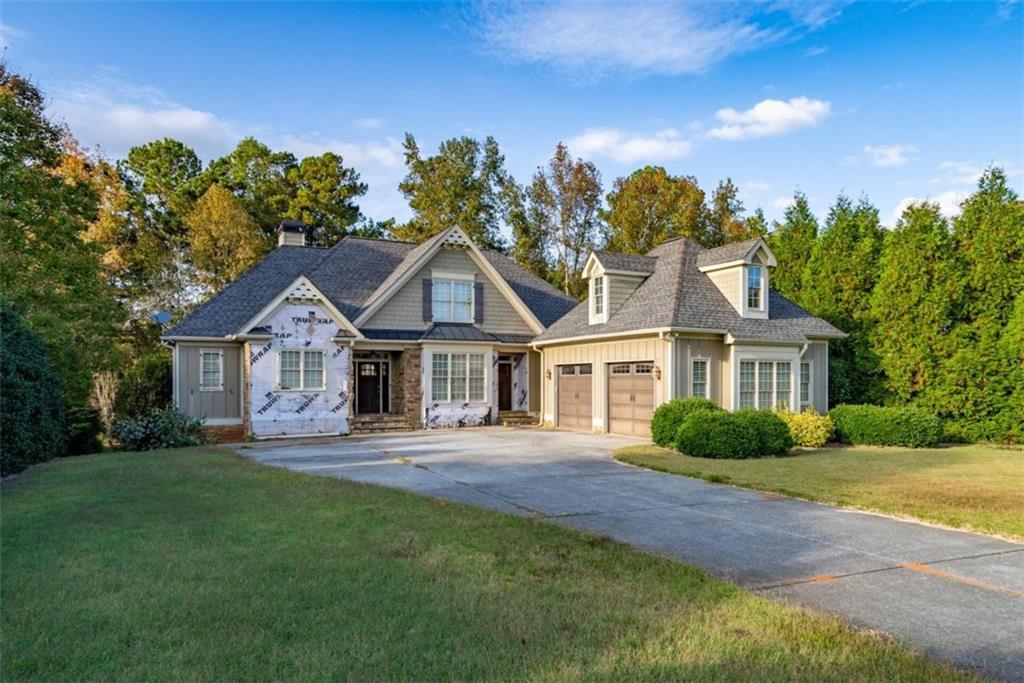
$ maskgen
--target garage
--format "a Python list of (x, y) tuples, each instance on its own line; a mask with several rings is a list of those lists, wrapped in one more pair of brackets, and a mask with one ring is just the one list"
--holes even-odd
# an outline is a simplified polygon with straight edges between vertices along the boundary
[(608, 366), (608, 431), (612, 433), (640, 436), (650, 436), (650, 421), (654, 407), (654, 393), (653, 362), (631, 362), (629, 363), (613, 363)]
[(558, 409), (558, 425), (565, 428), (592, 431), (592, 364), (586, 364), (558, 365), (557, 405)]

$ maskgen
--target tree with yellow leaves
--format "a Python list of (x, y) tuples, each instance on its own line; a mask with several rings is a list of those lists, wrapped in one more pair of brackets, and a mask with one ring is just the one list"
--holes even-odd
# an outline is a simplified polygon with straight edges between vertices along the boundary
[(241, 201), (233, 193), (215, 183), (199, 198), (185, 219), (192, 260), (200, 284), (215, 292), (234, 280), (259, 260), (270, 248), (269, 240), (260, 229)]

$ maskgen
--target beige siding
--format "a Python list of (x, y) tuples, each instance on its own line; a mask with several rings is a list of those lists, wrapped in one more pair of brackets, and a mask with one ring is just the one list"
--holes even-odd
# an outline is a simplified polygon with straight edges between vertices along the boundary
[(731, 305), (735, 308), (737, 312), (741, 312), (742, 307), (741, 292), (742, 268), (738, 266), (737, 267), (727, 268), (706, 273), (711, 280), (729, 301)]
[(607, 275), (608, 287), (608, 311), (612, 316), (625, 301), (636, 289), (645, 280), (642, 278), (614, 275)]
[(430, 325), (422, 320), (422, 279), (431, 277), (432, 270), (455, 273), (473, 277), (476, 281), (483, 283), (484, 305), (484, 321), (480, 328), (488, 332), (518, 334), (534, 334), (534, 332), (493, 284), (481, 271), (465, 251), (452, 249), (442, 249), (422, 268), (362, 326), (368, 329), (391, 329), (424, 330)]
[[(545, 424), (556, 424), (558, 365), (588, 363), (593, 364), (592, 414), (594, 431), (607, 431), (607, 364), (628, 361), (652, 361), (662, 372), (661, 378), (655, 380), (655, 406), (669, 400), (669, 380), (666, 370), (671, 343), (653, 336), (647, 337), (605, 342), (548, 347), (543, 349), (543, 419)], [(550, 370), (551, 378), (546, 377)]]
[(699, 338), (680, 338), (675, 341), (677, 385), (677, 397), (687, 397), (691, 395), (692, 360), (698, 358), (708, 359), (708, 398), (719, 405), (726, 406), (729, 388), (728, 380), (723, 381), (723, 368), (727, 355), (724, 343), (721, 339)]
[[(178, 343), (175, 349), (175, 394), (177, 404), (180, 410), (189, 416), (211, 420), (242, 420), (241, 345), (214, 343), (189, 343)], [(200, 391), (199, 382), (200, 373), (199, 356), (201, 349), (219, 350), (223, 352), (223, 391)]]
[(541, 365), (541, 354), (535, 351), (531, 351), (527, 353), (528, 365), (528, 410), (531, 412), (539, 412), (541, 408), (541, 392), (543, 372)]
[(804, 361), (810, 360), (812, 364), (812, 403), (816, 411), (823, 413), (828, 411), (828, 342), (812, 342), (800, 359)]

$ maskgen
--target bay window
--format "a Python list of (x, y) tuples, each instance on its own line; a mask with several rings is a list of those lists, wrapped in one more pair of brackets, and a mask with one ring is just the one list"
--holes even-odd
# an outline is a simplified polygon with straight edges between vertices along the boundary
[(457, 402), (481, 402), (485, 400), (485, 355), (480, 353), (433, 353), (431, 363), (431, 400), (436, 403)]
[(325, 389), (324, 354), (323, 350), (304, 350), (280, 350), (278, 360), (278, 388), (285, 391), (300, 390), (321, 390)]

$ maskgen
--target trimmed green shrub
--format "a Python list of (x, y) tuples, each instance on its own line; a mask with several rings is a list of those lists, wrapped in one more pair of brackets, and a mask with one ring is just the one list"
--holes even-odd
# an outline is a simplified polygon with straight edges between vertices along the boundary
[(886, 446), (925, 447), (934, 446), (940, 442), (943, 434), (942, 422), (934, 415), (922, 409), (905, 407), (887, 407), (848, 404), (838, 406), (830, 411), (829, 415), (834, 422), (837, 438), (845, 443)]
[(737, 421), (735, 414), (720, 410), (695, 410), (688, 415), (678, 429), (675, 440), (675, 448), (685, 454), (698, 457), (743, 459), (756, 456), (758, 441), (752, 423)]
[(151, 410), (146, 416), (118, 420), (114, 425), (112, 431), (114, 437), (124, 450), (147, 450), (184, 447), (200, 445), (206, 441), (201, 432), (203, 420), (190, 417), (173, 408)]
[(717, 405), (708, 399), (691, 397), (689, 398), (675, 399), (661, 405), (655, 410), (651, 420), (651, 433), (653, 442), (659, 446), (668, 447), (672, 446), (679, 427), (690, 413), (696, 410), (721, 410)]
[(68, 410), (67, 419), (67, 450), (69, 455), (80, 455), (100, 452), (102, 448), (100, 437), (102, 427), (98, 411), (90, 408)]
[(128, 419), (146, 416), (154, 409), (165, 409), (172, 404), (172, 361), (170, 355), (163, 351), (155, 351), (141, 357), (125, 372), (118, 385), (114, 405), (114, 413), (117, 419)]
[(65, 403), (60, 380), (49, 362), (47, 349), (39, 337), (29, 330), (20, 316), (4, 302), (0, 302), (0, 434), (0, 475), (4, 476), (18, 472), (33, 464), (64, 455), (66, 447), (65, 434)]
[(785, 455), (794, 447), (794, 441), (785, 422), (773, 412), (766, 410), (745, 409), (734, 412), (734, 417), (740, 425), (749, 425), (749, 430), (756, 438), (756, 456), (775, 455)]
[(795, 444), (799, 446), (818, 448), (822, 447), (834, 436), (835, 428), (832, 419), (827, 415), (822, 415), (813, 410), (813, 408), (809, 408), (802, 412), (796, 413), (783, 410), (776, 413), (781, 420), (786, 423)]

